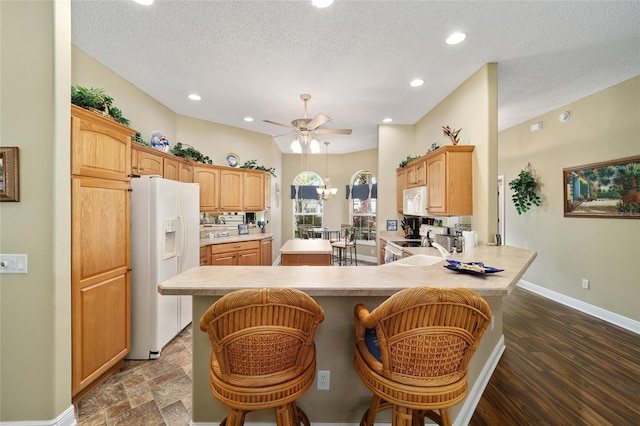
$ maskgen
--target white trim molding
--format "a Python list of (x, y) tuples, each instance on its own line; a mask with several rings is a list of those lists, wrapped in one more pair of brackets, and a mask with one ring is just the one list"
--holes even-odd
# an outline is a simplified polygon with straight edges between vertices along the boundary
[(580, 300), (567, 296), (524, 280), (520, 280), (517, 285), (522, 288), (587, 314), (628, 330), (632, 332), (640, 335), (640, 322), (631, 319), (584, 302)]
[(72, 405), (61, 414), (53, 420), (45, 421), (47, 420), (41, 421), (34, 420), (22, 421), (0, 422), (0, 426), (76, 426), (77, 424), (76, 419), (75, 421), (74, 406)]

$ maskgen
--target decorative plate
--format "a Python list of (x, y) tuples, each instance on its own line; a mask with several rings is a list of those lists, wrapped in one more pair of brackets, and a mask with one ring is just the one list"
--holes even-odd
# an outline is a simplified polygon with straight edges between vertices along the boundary
[(443, 266), (446, 268), (456, 272), (464, 273), (474, 275), (483, 275), (490, 273), (502, 272), (505, 269), (500, 269), (485, 265), (481, 262), (461, 262), (453, 260), (447, 260), (448, 264)]
[(230, 167), (236, 167), (239, 165), (240, 159), (238, 155), (232, 152), (231, 152), (227, 154), (226, 157), (227, 162)]

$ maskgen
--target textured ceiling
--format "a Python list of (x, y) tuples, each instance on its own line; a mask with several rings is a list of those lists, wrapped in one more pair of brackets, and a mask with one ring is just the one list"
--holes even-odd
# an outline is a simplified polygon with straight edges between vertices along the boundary
[[(377, 126), (385, 116), (393, 118), (393, 124), (413, 124), (487, 62), (498, 62), (498, 127), (504, 129), (640, 74), (640, 1), (571, 1), (567, 2), (519, 1), (337, 1), (328, 9), (316, 9), (307, 1), (178, 1), (156, 0), (152, 6), (143, 6), (127, 0), (72, 0), (72, 43), (179, 114), (273, 135), (285, 133), (285, 128), (261, 122), (266, 119), (287, 124), (303, 115), (302, 93), (312, 94), (308, 107), (310, 118), (321, 112), (333, 118), (324, 128), (353, 128), (352, 136), (333, 135), (320, 138), (331, 142), (330, 153), (352, 152), (377, 147)], [(468, 33), (468, 40), (457, 46), (445, 46), (444, 39), (454, 30)], [(282, 152), (289, 152), (292, 136), (275, 138)], [(410, 88), (407, 83), (416, 76), (426, 81), (420, 88)], [(190, 101), (186, 96), (194, 91), (203, 97), (199, 102)], [(242, 119), (250, 115), (256, 120), (249, 124)]]

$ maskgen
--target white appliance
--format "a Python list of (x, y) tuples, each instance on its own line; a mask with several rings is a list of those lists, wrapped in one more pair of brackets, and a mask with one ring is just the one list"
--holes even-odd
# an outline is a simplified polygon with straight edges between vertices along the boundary
[(199, 185), (195, 183), (185, 183), (164, 179), (158, 176), (143, 176), (131, 179), (131, 256), (132, 262), (131, 285), (131, 342), (132, 350), (126, 359), (157, 359), (163, 347), (191, 322), (192, 312), (191, 296), (174, 296), (160, 295), (157, 290), (158, 284), (190, 268), (199, 266)]
[(403, 190), (403, 215), (420, 216), (427, 216), (427, 186), (421, 186)]

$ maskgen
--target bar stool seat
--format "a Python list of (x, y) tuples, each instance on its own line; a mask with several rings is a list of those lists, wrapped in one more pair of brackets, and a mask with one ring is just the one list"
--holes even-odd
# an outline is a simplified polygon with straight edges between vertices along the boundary
[(210, 360), (210, 388), (213, 396), (228, 407), (227, 416), (220, 425), (240, 426), (244, 423), (245, 415), (251, 411), (263, 409), (274, 409), (276, 414), (276, 424), (280, 426), (304, 425), (310, 426), (310, 422), (303, 410), (297, 405), (296, 400), (307, 391), (315, 379), (316, 363), (316, 353), (313, 339), (318, 325), (324, 318), (324, 311), (312, 298), (299, 290), (282, 288), (238, 290), (225, 295), (208, 308), (200, 320), (200, 329), (208, 334), (212, 349)]
[(492, 316), (489, 306), (477, 293), (467, 289), (446, 289), (419, 287), (402, 290), (392, 296), (371, 312), (362, 304), (355, 305), (354, 313), (356, 338), (354, 364), (357, 372), (363, 383), (373, 394), (370, 406), (361, 419), (360, 426), (372, 426), (379, 411), (392, 409), (392, 426), (409, 426), (424, 425), (425, 416), (442, 425), (452, 425), (448, 409), (464, 400), (468, 391), (468, 365)]

